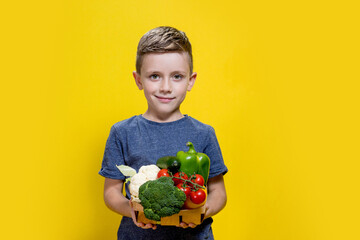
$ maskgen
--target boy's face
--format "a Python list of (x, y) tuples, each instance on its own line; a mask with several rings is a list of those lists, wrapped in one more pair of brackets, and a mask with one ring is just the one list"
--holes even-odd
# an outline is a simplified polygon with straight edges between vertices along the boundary
[(137, 85), (140, 90), (143, 90), (148, 103), (148, 109), (145, 115), (152, 120), (159, 121), (171, 121), (176, 120), (182, 117), (180, 110), (180, 105), (185, 98), (187, 91), (190, 91), (195, 81), (197, 75), (196, 73), (190, 74), (189, 59), (188, 54), (183, 52), (171, 52), (169, 53), (151, 53), (144, 55), (140, 74), (134, 72), (133, 74)]

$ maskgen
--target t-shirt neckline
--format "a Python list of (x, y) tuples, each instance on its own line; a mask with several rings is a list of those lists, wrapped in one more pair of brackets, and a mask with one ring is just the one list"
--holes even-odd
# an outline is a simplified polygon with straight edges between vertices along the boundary
[(139, 120), (148, 124), (162, 126), (167, 126), (177, 124), (187, 120), (190, 117), (186, 114), (184, 114), (183, 117), (177, 120), (169, 122), (158, 122), (150, 120), (147, 119), (140, 114), (141, 115), (138, 115)]

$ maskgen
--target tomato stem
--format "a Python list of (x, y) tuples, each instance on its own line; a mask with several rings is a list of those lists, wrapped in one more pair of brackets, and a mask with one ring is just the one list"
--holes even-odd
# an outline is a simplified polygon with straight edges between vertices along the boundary
[(195, 186), (195, 190), (198, 190), (198, 188), (205, 189), (205, 187), (195, 183), (187, 179), (186, 179), (179, 177), (171, 177), (177, 179), (184, 181), (185, 184), (185, 182), (190, 183), (194, 186)]

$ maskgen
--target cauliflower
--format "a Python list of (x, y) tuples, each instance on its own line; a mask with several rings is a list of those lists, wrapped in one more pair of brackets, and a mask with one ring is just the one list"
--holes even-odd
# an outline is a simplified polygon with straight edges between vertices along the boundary
[(133, 200), (133, 201), (140, 202), (139, 197), (138, 199), (139, 191), (139, 187), (144, 183), (147, 181), (146, 175), (142, 173), (138, 173), (131, 177), (131, 178), (129, 186), (130, 193)]
[(147, 180), (153, 180), (157, 179), (157, 175), (160, 170), (160, 168), (158, 166), (154, 165), (145, 165), (140, 168), (138, 173), (142, 173), (146, 176)]
[(139, 198), (139, 189), (141, 185), (150, 180), (154, 180), (157, 179), (157, 175), (160, 170), (160, 168), (155, 165), (147, 165), (143, 166), (139, 169), (138, 173), (133, 169), (129, 167), (124, 165), (119, 165), (121, 166), (117, 166), (120, 171), (121, 172), (126, 176), (130, 177), (130, 181), (129, 188), (132, 199), (135, 202), (141, 202)]

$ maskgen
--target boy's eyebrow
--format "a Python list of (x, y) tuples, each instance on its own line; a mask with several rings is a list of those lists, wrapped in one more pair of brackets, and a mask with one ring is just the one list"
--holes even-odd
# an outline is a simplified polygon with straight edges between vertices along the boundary
[(145, 74), (158, 73), (161, 71), (153, 70), (148, 70), (150, 71), (146, 71)]
[(175, 71), (171, 73), (174, 73), (172, 74), (176, 73), (180, 73), (184, 75), (188, 74), (187, 73), (183, 71)]
[[(151, 71), (147, 71), (146, 70), (145, 75), (156, 73), (158, 73), (162, 74), (162, 72), (157, 70), (149, 70)], [(187, 74), (185, 71), (177, 70), (172, 72), (169, 74), (174, 74), (179, 73), (185, 75)]]

